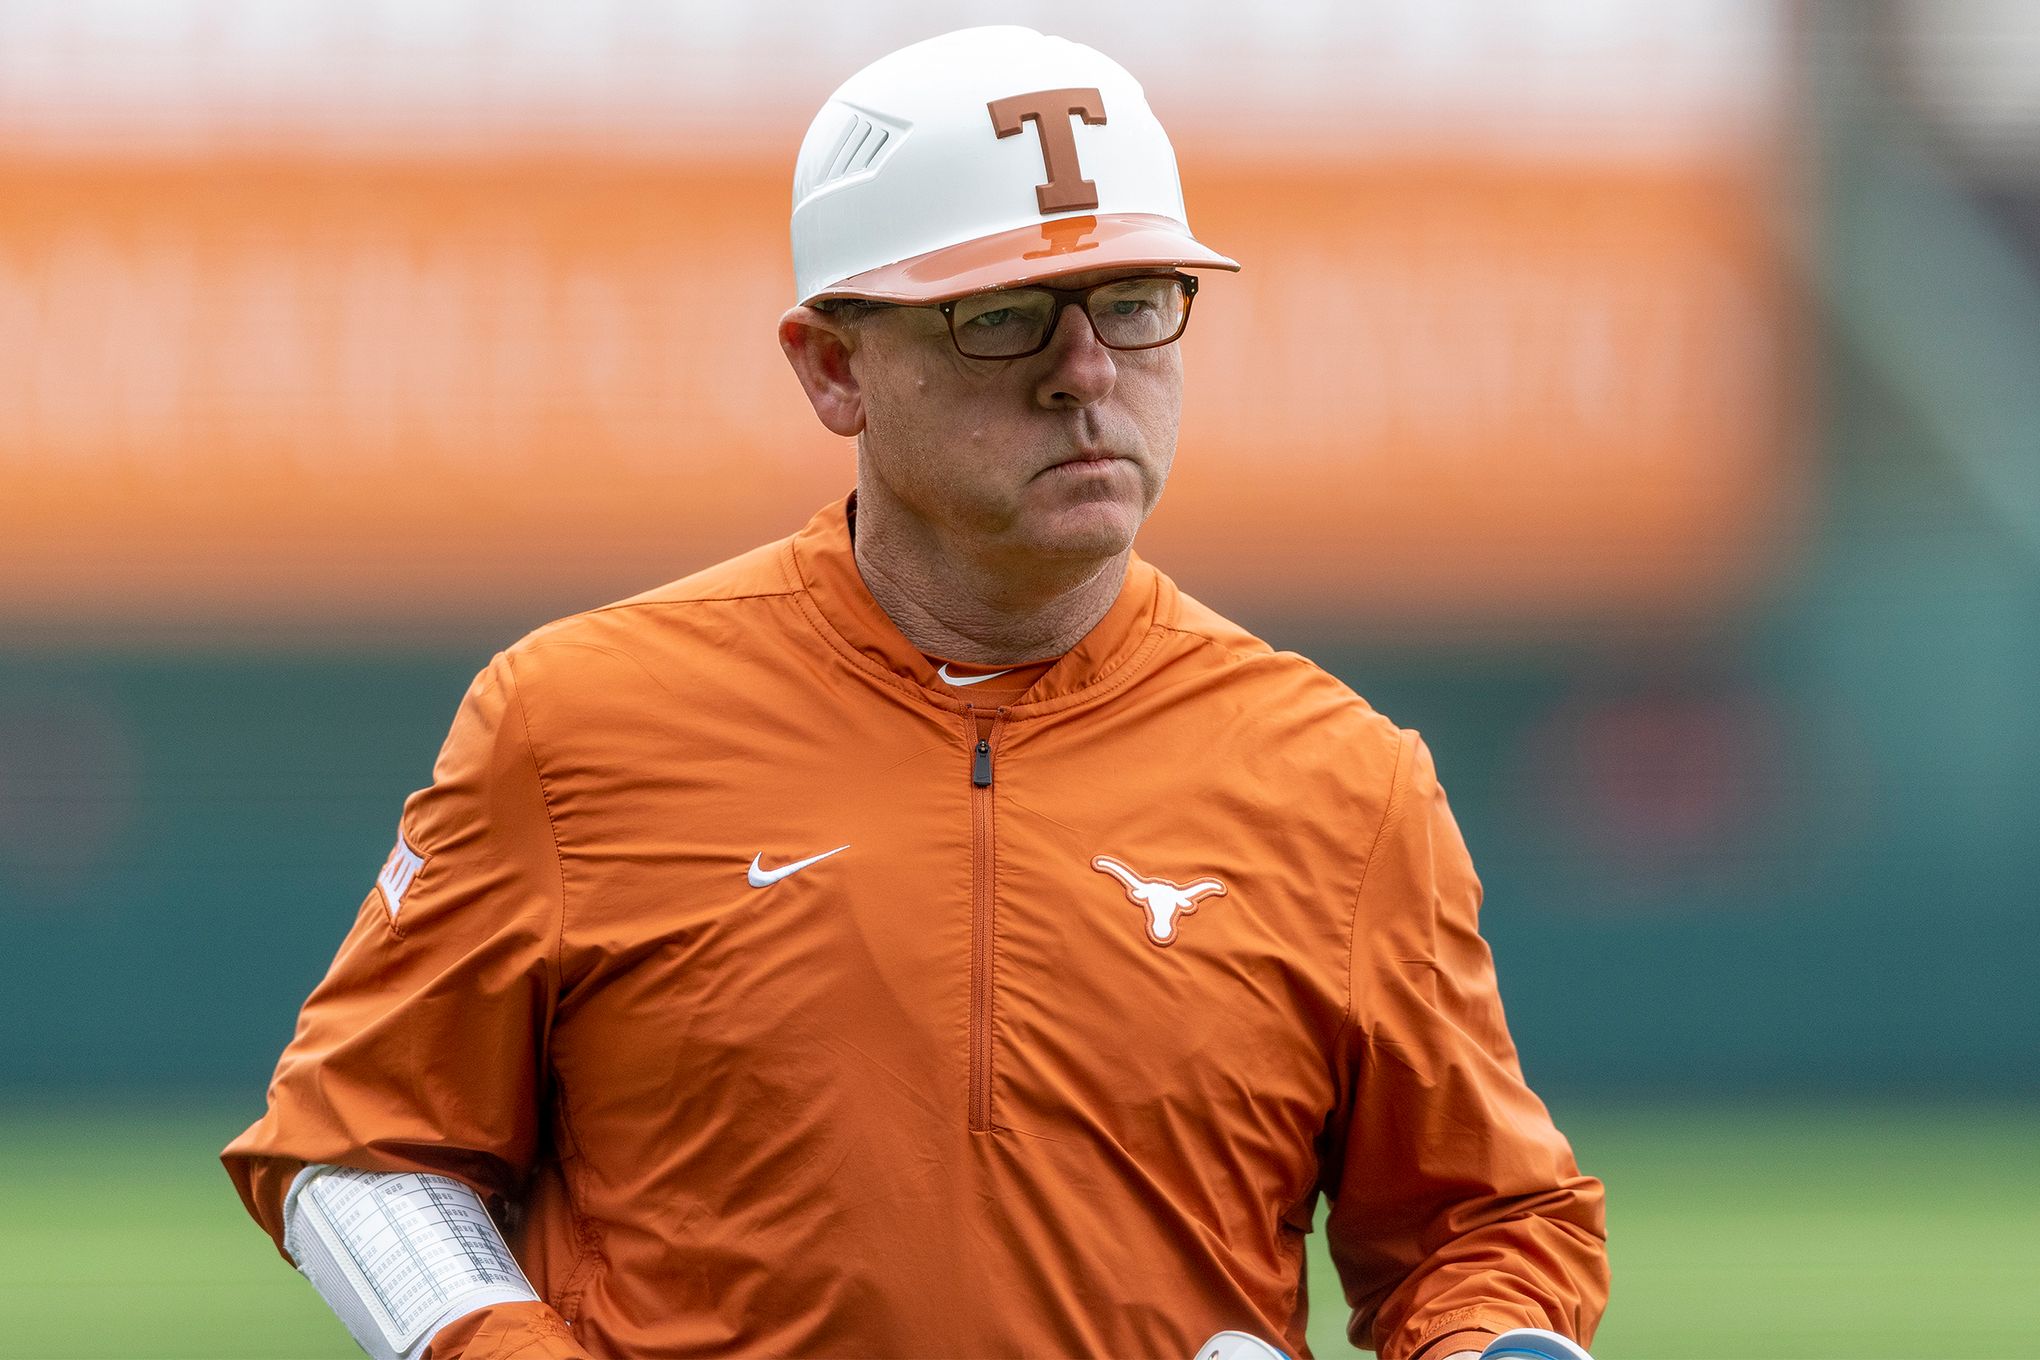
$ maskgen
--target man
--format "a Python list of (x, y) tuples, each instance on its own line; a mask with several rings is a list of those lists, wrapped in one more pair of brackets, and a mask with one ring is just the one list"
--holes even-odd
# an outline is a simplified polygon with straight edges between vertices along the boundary
[(798, 161), (793, 231), (800, 304), (780, 320), (781, 345), (823, 425), (858, 442), (857, 491), (793, 536), (665, 588), (543, 629), (497, 657), (468, 693), (427, 789), (406, 802), (397, 846), (279, 1066), (267, 1115), (225, 1154), (249, 1206), (374, 1354), (480, 1357), (745, 1355), (1183, 1355), (1222, 1328), (1305, 1350), (1303, 1243), (1321, 1192), (1358, 1342), (1393, 1360), (1471, 1355), (1509, 1328), (1545, 1328), (1586, 1342), (1606, 1297), (1600, 1196), (1520, 1077), (1475, 919), (1480, 891), (1423, 745), (1303, 659), (1276, 652), (1180, 593), (1130, 550), (1171, 469), (1183, 377), (1179, 347), (1201, 269), (1237, 267), (1188, 234), (1171, 149), (1132, 77), (1095, 51), (1012, 27), (958, 32), (896, 52), (853, 77), (817, 116)]

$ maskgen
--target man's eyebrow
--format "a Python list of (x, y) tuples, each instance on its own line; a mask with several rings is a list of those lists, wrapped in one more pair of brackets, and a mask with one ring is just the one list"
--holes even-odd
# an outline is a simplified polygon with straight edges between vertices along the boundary
[(855, 316), (895, 308), (898, 304), (872, 299), (847, 297), (822, 300), (812, 304), (815, 309), (830, 315)]

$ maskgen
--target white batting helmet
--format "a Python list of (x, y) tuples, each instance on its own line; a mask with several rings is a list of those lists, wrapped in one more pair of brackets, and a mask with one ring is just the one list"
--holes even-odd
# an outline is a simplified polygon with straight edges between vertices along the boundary
[(853, 75), (826, 102), (808, 129), (796, 165), (791, 235), (798, 295), (803, 303), (841, 296), (922, 304), (1094, 268), (1142, 265), (1238, 269), (1237, 263), (1194, 240), (1187, 224), (1174, 152), (1137, 81), (1117, 63), (1090, 47), (1013, 25), (956, 31), (894, 51)]

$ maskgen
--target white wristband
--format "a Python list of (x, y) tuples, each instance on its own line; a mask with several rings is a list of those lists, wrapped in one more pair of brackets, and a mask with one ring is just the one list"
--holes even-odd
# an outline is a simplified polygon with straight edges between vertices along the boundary
[(366, 1353), (377, 1360), (418, 1360), (442, 1326), (490, 1304), (538, 1300), (485, 1207), (472, 1189), (447, 1177), (418, 1173), (382, 1173), (314, 1164), (300, 1172), (284, 1199), (285, 1250)]

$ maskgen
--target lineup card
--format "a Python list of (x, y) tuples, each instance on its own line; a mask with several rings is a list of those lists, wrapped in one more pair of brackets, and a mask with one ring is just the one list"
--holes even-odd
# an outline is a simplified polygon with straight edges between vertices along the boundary
[(525, 1293), (530, 1288), (478, 1198), (466, 1187), (445, 1177), (415, 1173), (373, 1173), (338, 1167), (321, 1175), (301, 1204), (326, 1221), (321, 1236), (330, 1244), (345, 1244), (342, 1263), (378, 1316), (376, 1320), (399, 1353), (405, 1352), (456, 1298), (480, 1289), (505, 1288)]

